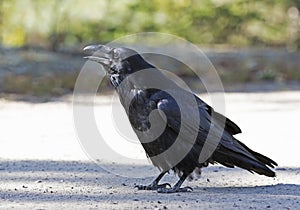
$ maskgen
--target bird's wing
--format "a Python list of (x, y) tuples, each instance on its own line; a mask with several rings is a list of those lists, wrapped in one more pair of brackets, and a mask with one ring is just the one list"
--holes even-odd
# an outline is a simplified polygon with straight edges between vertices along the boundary
[[(237, 166), (260, 174), (264, 174), (271, 177), (275, 176), (274, 172), (267, 168), (266, 165), (273, 167), (278, 164), (269, 158), (251, 150), (245, 145), (233, 137), (232, 134), (240, 130), (232, 121), (230, 121), (222, 115), (215, 112), (206, 104), (204, 102), (197, 105), (196, 108), (187, 100), (185, 98), (189, 93), (185, 92), (184, 94), (178, 92), (178, 95), (184, 98), (180, 99), (181, 105), (179, 107), (177, 101), (168, 94), (160, 93), (156, 105), (158, 109), (164, 112), (167, 120), (167, 125), (177, 133), (181, 132), (183, 127), (185, 131), (183, 134), (179, 145), (180, 151), (185, 146), (193, 151), (199, 154), (198, 163), (204, 163), (208, 161), (212, 163), (215, 161), (229, 167)], [(182, 119), (182, 110), (189, 110), (183, 114), (187, 115), (183, 121)], [(200, 122), (197, 122), (197, 118), (199, 118)], [(181, 154), (178, 151), (176, 155)], [(197, 134), (196, 139), (194, 134)], [(224, 125), (224, 120), (226, 120)]]
[[(177, 100), (165, 92), (164, 91), (160, 91), (151, 98), (155, 103), (157, 109), (163, 112), (166, 118), (167, 122), (167, 126), (174, 130), (176, 133), (184, 135), (185, 142), (189, 142), (194, 145), (196, 138), (198, 144), (204, 145), (207, 136), (210, 130), (211, 124), (211, 117), (206, 107), (204, 106), (198, 106), (197, 102), (194, 97), (194, 95), (188, 92), (184, 91), (176, 91), (175, 98), (177, 94), (178, 96)], [(218, 128), (214, 130), (214, 136), (219, 136), (219, 138), (222, 136), (223, 130)], [(218, 142), (212, 142), (211, 143), (213, 147), (217, 146)]]
[[(220, 138), (221, 137), (220, 141), (219, 141), (222, 146), (235, 152), (246, 156), (251, 159), (256, 160), (256, 159), (247, 148), (234, 138), (232, 135), (236, 134), (241, 133), (241, 129), (233, 122), (229, 119), (219, 113), (214, 111), (214, 109), (197, 97), (195, 96), (199, 105), (199, 109), (200, 115), (205, 115), (207, 120), (210, 125), (212, 124), (215, 126), (212, 128), (210, 128), (212, 132), (210, 132), (210, 137)], [(220, 137), (220, 132), (222, 132), (222, 134)], [(208, 114), (209, 116), (206, 115)]]
[(228, 118), (221, 114), (215, 111), (214, 110), (214, 109), (199, 98), (196, 96), (194, 97), (196, 98), (199, 108), (199, 109), (204, 108), (208, 112), (210, 116), (214, 118), (214, 122), (215, 121), (221, 125), (223, 125), (225, 130), (232, 135), (234, 135), (242, 132), (238, 125), (237, 125), (232, 121)]
[[(236, 152), (254, 158), (248, 151), (244, 148), (232, 137), (231, 130), (228, 130), (229, 124), (226, 123), (233, 121), (227, 121), (227, 118), (220, 114), (219, 113), (215, 114), (216, 112), (212, 115), (213, 109), (205, 103), (200, 100), (196, 100), (198, 106), (194, 107), (190, 99), (190, 94), (194, 97), (198, 98), (190, 93), (185, 91), (181, 92), (182, 91), (177, 92), (180, 99), (181, 106), (179, 106), (176, 100), (168, 94), (161, 90), (150, 99), (154, 100), (156, 105), (157, 109), (161, 110), (165, 114), (167, 121), (167, 126), (174, 130), (176, 133), (180, 133), (183, 129), (184, 140), (186, 143), (195, 144), (195, 135), (197, 135), (196, 139), (197, 143), (202, 146), (207, 145), (207, 150), (213, 150), (217, 148), (219, 144)], [(233, 127), (235, 131), (241, 130), (233, 123)], [(182, 120), (182, 114), (186, 116)], [(224, 119), (226, 119), (225, 128), (224, 125)], [(223, 119), (223, 124), (219, 122)]]
[[(194, 131), (198, 130), (209, 131), (212, 122), (218, 125), (220, 132), (226, 131), (230, 134), (233, 135), (241, 133), (241, 129), (232, 121), (221, 114), (214, 111), (214, 109), (199, 98), (193, 94), (186, 91), (180, 90), (176, 90), (175, 99), (164, 91), (160, 91), (151, 98), (155, 101), (156, 108), (164, 112), (168, 120), (168, 125), (174, 129), (178, 132), (180, 128), (180, 121), (183, 121), (183, 126), (186, 126)], [(182, 111), (185, 117), (188, 121), (182, 120)], [(194, 126), (200, 123), (200, 127)], [(180, 99), (178, 103), (176, 102)]]

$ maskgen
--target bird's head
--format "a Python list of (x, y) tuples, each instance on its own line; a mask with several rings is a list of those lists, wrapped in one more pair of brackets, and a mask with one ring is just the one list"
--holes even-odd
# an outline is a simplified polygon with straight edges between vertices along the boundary
[(87, 53), (92, 54), (92, 55), (84, 57), (90, 60), (94, 61), (102, 65), (110, 78), (111, 81), (114, 86), (118, 85), (126, 76), (134, 72), (145, 69), (149, 68), (153, 68), (155, 67), (144, 60), (142, 56), (132, 49), (122, 47), (118, 48), (114, 48), (109, 46), (103, 45), (90, 45), (82, 49)]

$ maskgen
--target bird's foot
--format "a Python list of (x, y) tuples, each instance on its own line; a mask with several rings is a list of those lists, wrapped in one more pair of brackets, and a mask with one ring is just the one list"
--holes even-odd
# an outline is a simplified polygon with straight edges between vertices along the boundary
[(139, 190), (151, 190), (166, 189), (171, 189), (171, 185), (169, 183), (165, 183), (163, 184), (152, 184), (145, 186), (147, 185), (134, 185), (136, 186), (133, 186)]
[(190, 192), (194, 190), (190, 187), (184, 187), (182, 188), (161, 188), (157, 189), (157, 192), (160, 193), (170, 193), (185, 192)]

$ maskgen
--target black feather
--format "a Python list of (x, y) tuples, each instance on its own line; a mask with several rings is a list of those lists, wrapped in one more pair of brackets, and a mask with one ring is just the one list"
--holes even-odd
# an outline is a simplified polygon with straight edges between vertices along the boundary
[[(183, 89), (164, 75), (156, 68), (144, 60), (143, 57), (133, 50), (125, 48), (115, 48), (101, 47), (100, 45), (86, 48), (91, 49), (98, 48), (107, 54), (104, 58), (103, 66), (109, 74), (111, 82), (115, 87), (121, 102), (124, 107), (132, 126), (141, 142), (146, 153), (155, 166), (159, 168), (163, 171), (151, 185), (139, 187), (142, 189), (155, 189), (159, 186), (158, 182), (167, 170), (173, 169), (181, 178), (171, 191), (166, 190), (166, 192), (174, 192), (180, 190), (180, 185), (194, 170), (217, 162), (227, 167), (232, 168), (236, 166), (246, 170), (271, 177), (275, 177), (275, 172), (270, 169), (278, 164), (269, 158), (252, 150), (232, 136), (241, 132), (241, 130), (234, 122), (217, 112), (194, 94)], [(206, 143), (215, 150), (205, 159), (199, 162), (200, 153)], [(156, 121), (159, 125), (150, 121), (149, 115), (155, 110), (165, 113), (156, 116)], [(164, 131), (158, 136), (152, 131), (152, 127), (164, 125)], [(156, 156), (162, 154), (166, 151), (170, 150), (174, 145), (175, 151), (172, 155), (168, 154), (159, 159), (155, 159)], [(184, 148), (189, 148), (184, 156), (176, 163), (171, 162), (179, 155)], [(159, 84), (163, 89), (153, 88), (153, 83)], [(157, 136), (151, 142), (144, 141), (154, 136)], [(188, 132), (180, 134), (182, 128), (185, 128)], [(211, 140), (220, 136), (220, 141), (218, 142)], [(109, 56), (111, 65), (107, 65), (107, 59)], [(197, 101), (194, 105), (190, 99)], [(191, 135), (196, 132), (194, 139)], [(144, 74), (137, 74), (143, 70)], [(103, 61), (103, 58), (98, 61)]]

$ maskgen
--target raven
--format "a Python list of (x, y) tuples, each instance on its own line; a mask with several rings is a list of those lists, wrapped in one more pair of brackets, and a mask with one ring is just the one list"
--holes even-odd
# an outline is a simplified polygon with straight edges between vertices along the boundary
[[(161, 193), (187, 192), (193, 189), (189, 187), (181, 187), (182, 183), (195, 172), (199, 172), (201, 168), (213, 164), (218, 163), (230, 168), (239, 167), (246, 170), (270, 177), (274, 177), (276, 173), (268, 167), (274, 168), (278, 164), (269, 158), (252, 150), (233, 136), (236, 134), (241, 133), (241, 129), (232, 121), (216, 111), (194, 94), (182, 88), (171, 80), (156, 67), (148, 62), (138, 53), (132, 49), (122, 47), (116, 48), (104, 45), (91, 45), (84, 48), (84, 51), (91, 55), (85, 57), (102, 65), (106, 71), (111, 83), (115, 88), (119, 96), (121, 102), (128, 116), (131, 125), (138, 137), (147, 155), (150, 159), (154, 166), (158, 167), (161, 171), (158, 177), (149, 185), (137, 185), (136, 187), (141, 190), (156, 190)], [(169, 183), (159, 184), (160, 179), (170, 170), (173, 170), (179, 177), (178, 181), (172, 188)]]

